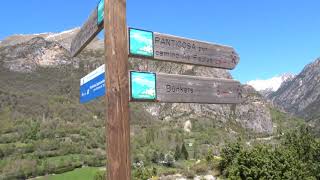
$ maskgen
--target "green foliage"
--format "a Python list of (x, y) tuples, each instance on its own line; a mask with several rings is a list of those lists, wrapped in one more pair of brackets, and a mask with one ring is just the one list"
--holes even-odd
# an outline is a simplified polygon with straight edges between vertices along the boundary
[(320, 179), (320, 173), (319, 167), (320, 161), (319, 156), (320, 148), (319, 150), (320, 144), (309, 132), (308, 128), (303, 127), (298, 131), (292, 132), (283, 137), (283, 142), (280, 146), (273, 147), (263, 144), (255, 146), (250, 149), (243, 148), (243, 147), (239, 142), (226, 146), (223, 150), (221, 155), (223, 159), (220, 163), (226, 177), (232, 179)]
[(175, 160), (177, 160), (181, 159), (181, 151), (179, 146), (177, 143), (174, 155)]
[(189, 156), (188, 152), (185, 146), (185, 143), (183, 143), (181, 147), (181, 154), (183, 159), (188, 160)]
[(208, 165), (207, 162), (203, 161), (199, 163), (196, 163), (194, 166), (193, 165), (191, 169), (198, 175), (200, 174), (204, 174), (207, 173), (209, 168), (208, 169)]
[(224, 169), (232, 164), (233, 161), (242, 150), (243, 152), (243, 147), (239, 141), (235, 142), (237, 143), (232, 143), (223, 148), (222, 152), (221, 153), (222, 160), (220, 164), (221, 168)]
[(1, 148), (0, 150), (0, 159), (1, 159), (5, 156)]
[(94, 176), (93, 180), (105, 180), (106, 178), (106, 171), (98, 171)]
[(142, 167), (138, 167), (140, 168), (134, 169), (133, 174), (133, 179), (136, 180), (147, 180), (151, 178), (152, 176), (156, 176), (157, 174), (157, 169), (154, 167), (150, 169), (148, 168)]
[(273, 108), (269, 108), (271, 113), (272, 120), (275, 126), (273, 132), (274, 130), (275, 135), (281, 135), (284, 133), (286, 133), (291, 130), (304, 125), (306, 124), (304, 120), (299, 118), (290, 116), (278, 110)]
[(212, 150), (213, 149), (209, 149), (206, 156), (206, 161), (209, 163), (214, 160), (214, 156)]
[(173, 167), (174, 166), (175, 158), (174, 160), (174, 155), (170, 152), (168, 152), (165, 156), (164, 163), (165, 161), (164, 165), (166, 165), (168, 167)]
[(154, 129), (151, 128), (147, 130), (146, 141), (147, 145), (148, 144), (152, 142), (154, 142), (155, 138), (155, 134)]
[(158, 173), (158, 171), (156, 167), (153, 167), (152, 169), (152, 173), (153, 175), (157, 175)]
[(160, 161), (164, 161), (165, 159), (165, 154), (163, 152), (159, 152), (161, 153), (158, 155), (159, 160), (158, 158), (158, 163)]
[(153, 151), (152, 155), (151, 160), (153, 163), (158, 163), (161, 159), (160, 158), (160, 154), (157, 153), (159, 152)]
[(184, 174), (187, 178), (192, 179), (195, 177), (196, 173), (194, 170), (188, 169), (189, 170), (184, 170), (183, 172), (183, 176)]
[[(67, 172), (60, 174), (53, 175), (49, 175), (44, 177), (37, 178), (37, 180), (91, 180), (95, 178), (96, 174), (103, 174), (104, 172), (105, 171), (101, 171), (100, 168), (86, 167), (82, 168), (79, 168), (72, 171)], [(104, 177), (103, 180), (105, 179)]]

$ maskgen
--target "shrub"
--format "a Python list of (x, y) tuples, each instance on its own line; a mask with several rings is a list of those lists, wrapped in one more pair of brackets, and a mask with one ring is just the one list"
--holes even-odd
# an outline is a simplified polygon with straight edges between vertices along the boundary
[(176, 145), (176, 147), (174, 155), (175, 160), (179, 160), (181, 157), (181, 151), (179, 145)]
[(196, 164), (191, 168), (194, 172), (195, 171), (196, 174), (203, 174), (207, 172), (208, 170), (208, 166), (206, 162), (202, 162), (197, 164)]
[(93, 180), (105, 180), (106, 175), (106, 171), (98, 171), (94, 176)]
[(165, 163), (163, 164), (168, 167), (173, 167), (174, 165), (175, 160), (174, 157), (171, 152), (170, 152), (166, 154), (164, 160)]
[(317, 141), (314, 136), (310, 134), (309, 130), (303, 127), (298, 131), (292, 132), (285, 136), (282, 144), (274, 148), (265, 144), (257, 145), (250, 149), (244, 149), (237, 143), (226, 146), (223, 150), (222, 153), (223, 160), (221, 162), (222, 169), (227, 178), (232, 179), (320, 179), (320, 173), (319, 167), (320, 162), (319, 153), (320, 142)]
[(133, 173), (133, 179), (142, 180), (147, 180), (156, 174), (153, 174), (154, 171), (152, 170), (150, 170), (144, 167), (140, 167), (136, 169), (135, 169)]
[(243, 148), (240, 143), (241, 142), (235, 142), (237, 143), (233, 143), (229, 144), (223, 149), (221, 153), (222, 161), (220, 163), (221, 168), (224, 169), (229, 166), (232, 162), (243, 149)]
[(165, 171), (160, 173), (160, 175), (169, 176), (167, 175), (172, 175), (177, 173), (177, 170), (175, 169), (169, 169)]
[(184, 143), (183, 142), (181, 149), (181, 154), (183, 159), (188, 160), (189, 156), (189, 155)]
[(5, 156), (2, 150), (0, 148), (0, 159), (1, 159)]
[(194, 170), (184, 170), (183, 175), (184, 175), (189, 179), (193, 179), (194, 178), (196, 173), (195, 172)]

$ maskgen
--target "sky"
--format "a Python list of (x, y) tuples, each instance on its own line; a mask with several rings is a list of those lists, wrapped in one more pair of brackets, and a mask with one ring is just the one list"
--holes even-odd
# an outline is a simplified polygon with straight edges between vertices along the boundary
[[(234, 70), (230, 71), (234, 78), (244, 83), (250, 80), (263, 79), (268, 79), (286, 72), (299, 73), (306, 64), (310, 63), (320, 56), (320, 15), (319, 10), (320, 0), (310, 0), (306, 1), (296, 0), (203, 0), (127, 0), (127, 20), (128, 26), (143, 29), (221, 44), (234, 47), (240, 56), (240, 62)], [(85, 21), (97, 4), (99, 0), (31, 0), (23, 1), (1, 0), (0, 5), (0, 41), (11, 34), (24, 34), (48, 32), (58, 32), (81, 26)]]

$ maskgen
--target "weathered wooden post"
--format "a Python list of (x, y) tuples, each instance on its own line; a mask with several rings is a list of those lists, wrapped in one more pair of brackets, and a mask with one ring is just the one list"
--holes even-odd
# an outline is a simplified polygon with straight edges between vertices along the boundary
[(128, 61), (127, 35), (126, 14), (126, 0), (105, 0), (104, 17), (104, 22), (105, 36), (104, 40), (105, 44), (105, 63), (106, 91), (106, 131), (107, 139), (106, 137), (107, 155), (107, 180), (128, 180), (131, 178), (130, 155), (129, 149), (130, 145), (130, 141), (129, 110), (129, 105)]

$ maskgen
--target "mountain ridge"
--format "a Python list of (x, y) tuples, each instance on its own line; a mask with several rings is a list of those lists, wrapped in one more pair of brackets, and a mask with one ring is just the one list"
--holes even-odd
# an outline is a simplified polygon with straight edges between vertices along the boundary
[[(67, 65), (72, 65), (75, 69), (84, 68), (88, 72), (99, 66), (103, 63), (103, 45), (102, 41), (96, 40), (90, 43), (78, 57), (72, 58), (68, 56), (68, 50), (59, 43), (64, 41), (60, 38), (49, 41), (44, 38), (42, 33), (39, 38), (36, 34), (33, 39), (16, 44), (15, 40), (11, 43), (9, 38), (6, 40), (9, 45), (0, 47), (0, 55), (4, 67), (17, 72), (27, 72), (31, 73), (36, 71), (37, 67), (53, 67)], [(189, 112), (195, 112), (194, 118), (198, 118), (202, 116), (203, 111), (214, 118), (218, 118), (223, 122), (227, 122), (230, 117), (232, 117), (232, 114), (236, 114), (235, 121), (243, 125), (243, 127), (252, 129), (258, 132), (263, 132), (272, 133), (272, 124), (270, 114), (266, 104), (262, 98), (257, 98), (253, 101), (261, 100), (260, 104), (246, 101), (242, 105), (233, 105), (238, 108), (231, 108), (231, 105), (215, 105), (179, 104), (177, 103), (164, 105), (165, 106), (170, 106), (175, 110), (170, 113), (161, 110), (163, 105), (157, 104), (149, 105), (146, 109), (158, 109), (157, 115), (162, 119), (165, 117), (167, 119), (171, 116), (176, 118), (178, 114), (182, 115)], [(129, 62), (131, 69), (176, 74), (190, 75), (232, 79), (231, 75), (227, 70), (188, 65), (184, 65), (173, 63), (166, 63), (162, 62), (141, 60), (132, 58)], [(76, 35), (72, 32), (77, 31), (77, 28), (70, 31), (65, 31), (70, 33), (66, 33), (63, 37), (67, 39), (72, 39)], [(243, 107), (254, 109), (249, 115), (247, 111), (243, 111)], [(253, 116), (252, 112), (258, 113), (257, 116)], [(260, 124), (254, 123), (253, 121), (260, 122)], [(251, 89), (251, 93), (256, 94)], [(248, 121), (253, 123), (244, 123)], [(264, 116), (258, 115), (259, 114), (264, 114)], [(51, 34), (51, 36), (56, 37), (56, 36)], [(262, 119), (257, 120), (257, 117)]]
[(269, 95), (268, 97), (272, 102), (275, 105), (292, 114), (305, 118), (309, 120), (316, 119), (320, 117), (320, 107), (319, 109), (320, 101), (320, 58), (318, 58), (313, 62), (308, 64), (304, 68), (297, 76), (291, 80), (285, 83), (275, 92)]

